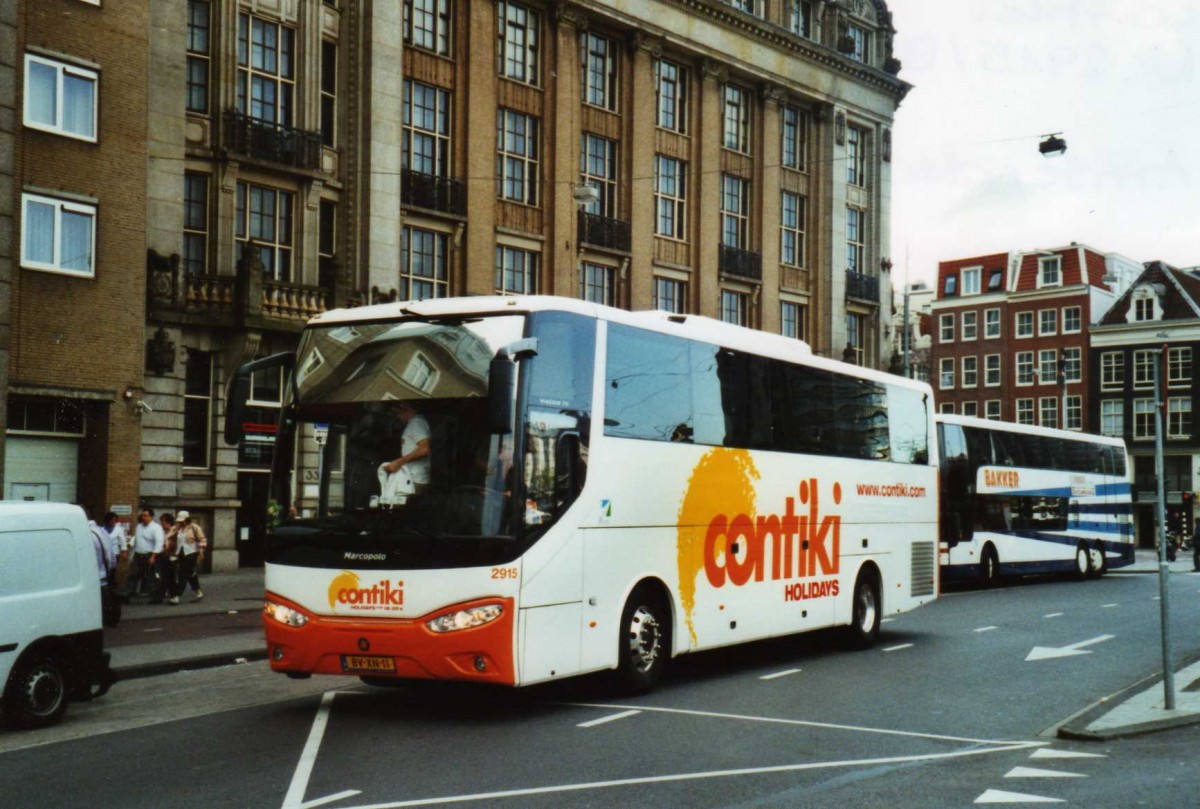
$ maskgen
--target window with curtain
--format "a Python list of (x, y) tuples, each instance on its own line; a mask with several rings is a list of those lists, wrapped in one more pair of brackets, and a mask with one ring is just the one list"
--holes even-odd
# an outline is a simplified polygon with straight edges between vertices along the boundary
[(188, 0), (186, 86), (186, 110), (206, 115), (209, 111), (210, 31), (210, 3), (206, 0)]
[(96, 207), (61, 199), (30, 194), (22, 194), (21, 265), (26, 268), (89, 277), (95, 277), (94, 259)]
[(94, 71), (32, 54), (25, 54), (25, 85), (24, 124), (28, 127), (93, 142), (97, 141), (97, 97), (99, 74)]

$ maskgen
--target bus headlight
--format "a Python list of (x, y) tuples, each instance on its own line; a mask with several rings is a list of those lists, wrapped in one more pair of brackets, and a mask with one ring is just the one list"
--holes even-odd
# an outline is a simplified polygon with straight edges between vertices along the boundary
[(304, 625), (308, 622), (308, 616), (298, 611), (283, 605), (269, 601), (265, 601), (263, 608), (264, 614), (287, 626), (294, 627), (300, 627)]
[(426, 626), (435, 633), (445, 633), (480, 626), (495, 620), (502, 614), (503, 608), (501, 604), (488, 604), (457, 611), (437, 617), (426, 622)]

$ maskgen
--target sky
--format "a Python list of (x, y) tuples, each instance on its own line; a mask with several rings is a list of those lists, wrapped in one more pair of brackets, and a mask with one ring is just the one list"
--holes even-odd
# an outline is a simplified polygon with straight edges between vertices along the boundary
[[(897, 111), (893, 133), (891, 248), (895, 283), (935, 280), (939, 261), (998, 252), (1052, 248), (1078, 242), (1141, 262), (1158, 259), (1182, 268), (1200, 265), (1200, 16), (1200, 1), (1184, 0), (887, 0), (896, 30), (894, 53), (903, 62), (899, 77), (914, 86)], [(1069, 147), (1062, 157), (1044, 158), (1037, 149), (1042, 136), (1059, 131)]]

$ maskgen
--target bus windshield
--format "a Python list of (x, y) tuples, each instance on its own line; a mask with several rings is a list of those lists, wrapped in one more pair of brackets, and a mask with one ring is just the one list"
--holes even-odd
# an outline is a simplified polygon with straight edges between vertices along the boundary
[(489, 428), (488, 405), (489, 363), (498, 352), (523, 338), (526, 318), (512, 315), (336, 325), (307, 329), (296, 356), (293, 416), (284, 423), (301, 480), (291, 481), (297, 498), (274, 532), (277, 540), (313, 538), (378, 547), (427, 539), (503, 539), (512, 537), (508, 504), (512, 488), (512, 433), (494, 435)]

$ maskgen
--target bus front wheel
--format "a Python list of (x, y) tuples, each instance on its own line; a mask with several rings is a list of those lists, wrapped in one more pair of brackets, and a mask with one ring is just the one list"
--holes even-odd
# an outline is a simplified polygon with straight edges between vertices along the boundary
[(651, 690), (660, 679), (669, 654), (670, 624), (667, 607), (662, 597), (652, 587), (642, 585), (636, 588), (625, 605), (620, 624), (618, 677), (623, 690), (635, 694), (645, 693)]
[(1091, 554), (1086, 544), (1081, 542), (1077, 547), (1075, 559), (1075, 573), (1077, 578), (1081, 580), (1091, 577), (1093, 574), (1093, 564)]
[(846, 634), (848, 645), (855, 649), (867, 649), (873, 646), (878, 636), (881, 618), (881, 605), (878, 581), (873, 571), (863, 570), (859, 574), (855, 584), (852, 605), (852, 618)]
[(999, 562), (998, 555), (994, 547), (989, 544), (984, 549), (981, 557), (980, 570), (980, 584), (985, 588), (995, 587), (999, 582)]

